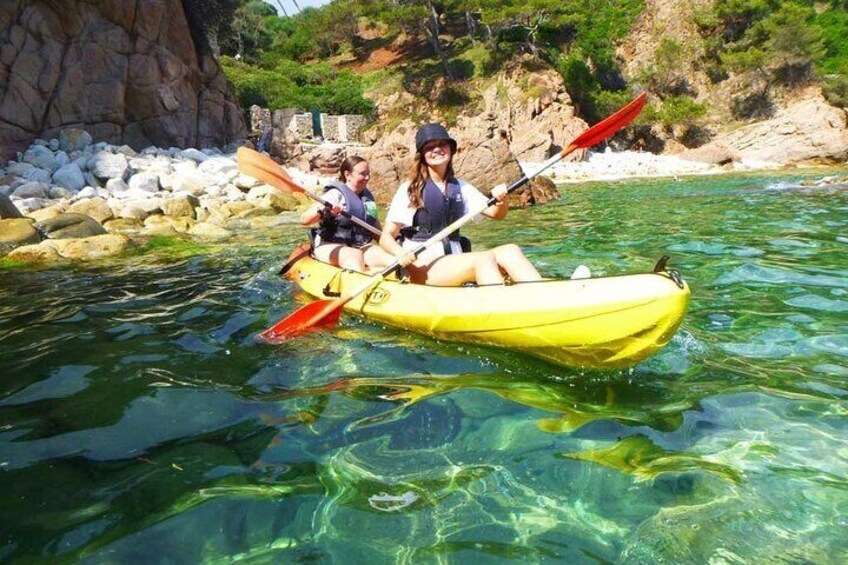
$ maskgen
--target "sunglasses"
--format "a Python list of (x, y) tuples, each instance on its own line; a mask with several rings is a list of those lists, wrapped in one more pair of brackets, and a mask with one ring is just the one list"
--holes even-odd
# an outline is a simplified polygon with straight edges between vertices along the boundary
[(442, 148), (451, 144), (446, 140), (437, 140), (439, 141), (434, 141), (427, 144), (423, 147), (422, 152), (423, 153), (429, 152), (433, 150), (438, 148)]

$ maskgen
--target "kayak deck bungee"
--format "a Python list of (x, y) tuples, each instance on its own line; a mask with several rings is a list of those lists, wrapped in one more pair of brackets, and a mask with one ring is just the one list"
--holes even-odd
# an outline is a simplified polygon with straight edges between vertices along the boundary
[[(527, 353), (558, 364), (572, 367), (611, 368), (633, 365), (662, 348), (672, 337), (682, 322), (690, 296), (689, 288), (676, 271), (666, 270), (661, 260), (658, 272), (583, 279), (549, 280), (503, 285), (445, 287), (414, 284), (392, 278), (384, 280), (344, 305), (345, 310), (385, 324), (430, 335), (443, 340), (490, 345)], [(293, 261), (286, 275), (309, 295), (322, 299), (344, 296), (368, 280), (369, 275), (336, 267), (307, 255)]]

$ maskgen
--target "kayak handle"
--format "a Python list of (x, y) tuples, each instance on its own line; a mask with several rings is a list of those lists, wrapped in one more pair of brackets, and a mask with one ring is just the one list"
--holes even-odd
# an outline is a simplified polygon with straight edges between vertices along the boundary
[(670, 258), (670, 255), (664, 255), (657, 262), (653, 270), (654, 273), (662, 274), (667, 274), (670, 279), (681, 289), (683, 289), (684, 285), (682, 277), (679, 272), (679, 271), (671, 269), (667, 269), (667, 264)]

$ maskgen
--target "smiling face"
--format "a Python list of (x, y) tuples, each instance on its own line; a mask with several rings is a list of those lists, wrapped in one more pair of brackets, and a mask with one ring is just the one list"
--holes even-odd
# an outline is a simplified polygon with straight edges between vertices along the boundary
[(370, 178), (370, 169), (368, 163), (365, 161), (361, 161), (354, 166), (352, 170), (345, 172), (346, 184), (353, 190), (358, 193), (366, 187)]
[(452, 155), (452, 148), (450, 142), (446, 140), (435, 140), (427, 142), (422, 149), (422, 154), (427, 165), (433, 168), (437, 168), (447, 166), (450, 162)]

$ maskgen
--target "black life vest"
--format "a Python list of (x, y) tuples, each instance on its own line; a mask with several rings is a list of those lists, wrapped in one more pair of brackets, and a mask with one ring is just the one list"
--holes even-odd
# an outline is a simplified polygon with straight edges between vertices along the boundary
[[(373, 237), (369, 231), (341, 215), (335, 215), (327, 213), (322, 215), (318, 230), (321, 242), (341, 243), (355, 247), (361, 247), (371, 242)], [(343, 195), (346, 211), (352, 216), (366, 222), (370, 225), (376, 227), (377, 223), (377, 217), (368, 214), (365, 202), (374, 202), (374, 197), (366, 187), (358, 195), (345, 184), (335, 180), (325, 187), (325, 193), (334, 189), (339, 191)], [(376, 212), (376, 205), (372, 208)]]
[[(401, 229), (402, 238), (418, 242), (425, 241), (464, 215), (464, 203), (459, 182), (454, 178), (448, 179), (444, 194), (429, 177), (424, 186), (422, 196), (423, 206), (417, 209), (414, 215), (412, 226)], [(450, 242), (454, 241), (459, 242), (464, 253), (470, 251), (470, 241), (461, 235), (457, 229), (443, 241), (444, 250), (447, 255), (452, 252)]]

